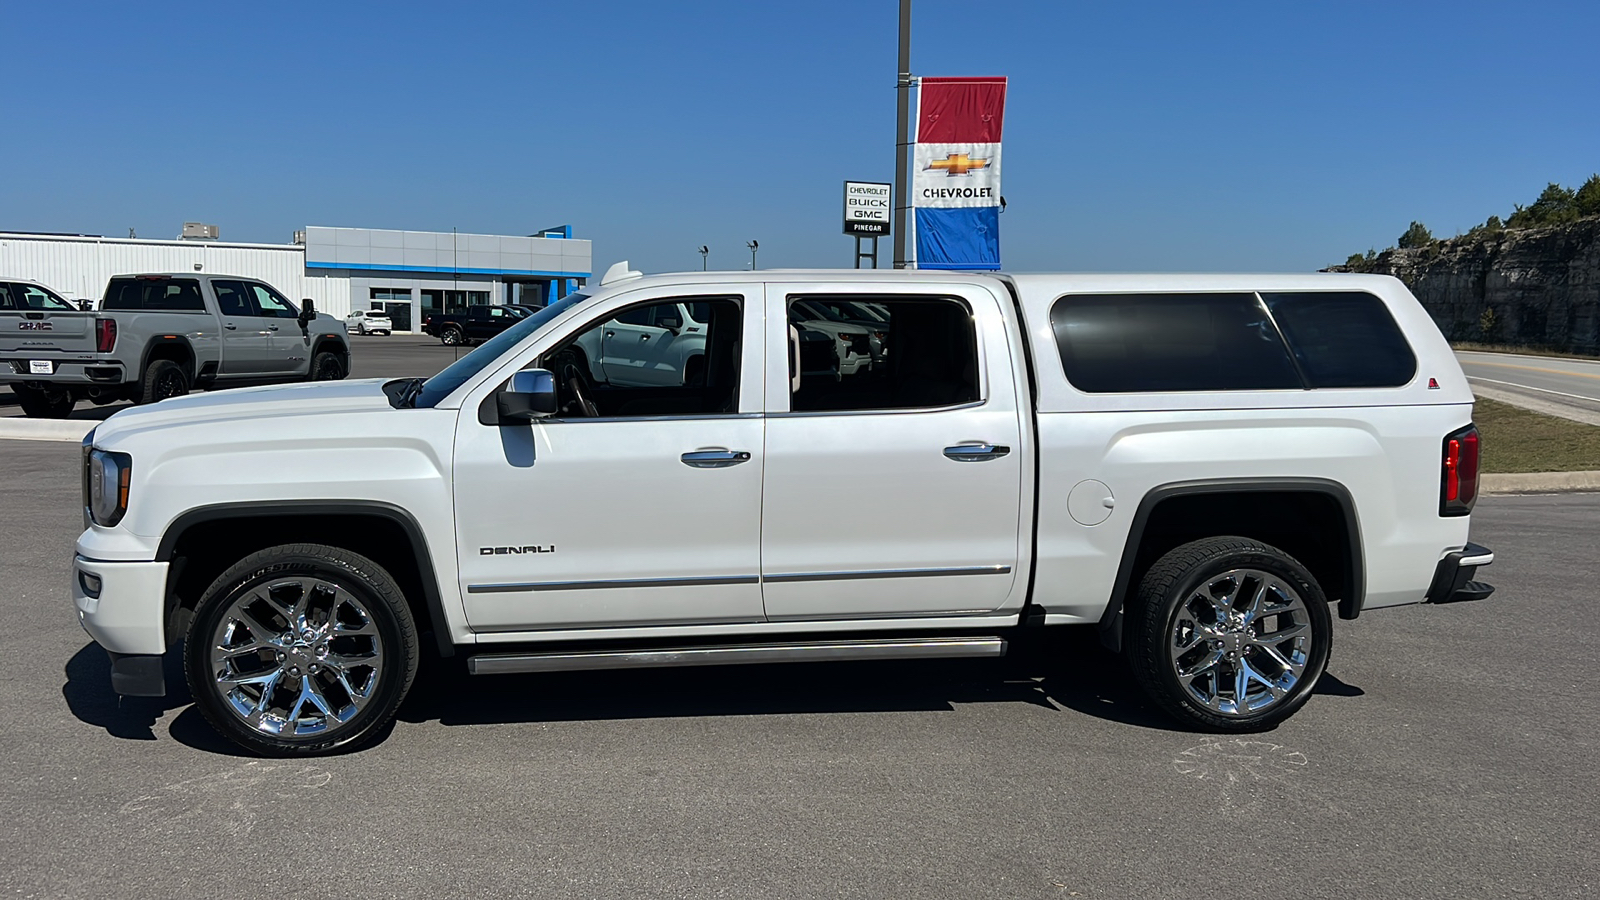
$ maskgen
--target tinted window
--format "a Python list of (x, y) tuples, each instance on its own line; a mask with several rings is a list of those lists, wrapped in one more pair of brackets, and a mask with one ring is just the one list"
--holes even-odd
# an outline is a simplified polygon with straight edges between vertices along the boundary
[(212, 285), (217, 298), (221, 315), (228, 316), (249, 317), (254, 315), (244, 284), (238, 281), (213, 280)]
[(149, 278), (113, 278), (108, 284), (102, 310), (139, 310), (201, 312), (205, 309), (198, 282), (191, 279)]
[(1089, 393), (1297, 389), (1303, 387), (1287, 351), (1262, 303), (1251, 293), (1220, 293), (1212, 294), (1158, 294), (1070, 295), (1060, 298), (1051, 309), (1051, 323), (1067, 377), (1074, 386)]
[(10, 285), (9, 293), (6, 285), (0, 283), (0, 308), (10, 308), (32, 310), (77, 311), (78, 307), (35, 285), (18, 283)]
[(555, 303), (524, 319), (486, 342), (427, 380), (412, 404), (419, 408), (431, 408), (484, 368), (497, 360), (520, 341), (589, 295), (577, 290)]
[(1415, 356), (1382, 300), (1366, 292), (1308, 292), (1300, 293), (1267, 293), (1261, 294), (1295, 356), (1311, 388), (1393, 387), (1409, 383), (1416, 371)]
[(789, 298), (791, 410), (814, 412), (937, 408), (979, 401), (976, 336), (970, 309), (959, 300), (937, 297), (900, 297), (875, 299), (888, 321), (871, 329), (815, 319), (818, 310), (838, 307), (861, 298), (828, 296)]
[(272, 289), (260, 284), (249, 284), (260, 317), (275, 318), (297, 318), (299, 313), (296, 307)]
[[(741, 324), (741, 307), (738, 300), (717, 298), (693, 301), (706, 317), (703, 325), (677, 331), (641, 331), (617, 328), (618, 321), (662, 322), (681, 318), (680, 300), (666, 300), (628, 309), (614, 318), (592, 324), (544, 355), (536, 364), (556, 374), (561, 418), (708, 415), (737, 413)], [(586, 409), (582, 400), (587, 399), (592, 407)]]

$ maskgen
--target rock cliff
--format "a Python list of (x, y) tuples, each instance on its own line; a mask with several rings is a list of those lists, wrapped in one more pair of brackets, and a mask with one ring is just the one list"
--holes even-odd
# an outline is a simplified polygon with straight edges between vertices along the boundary
[(1429, 312), (1449, 340), (1517, 344), (1600, 355), (1600, 218), (1593, 217), (1562, 226), (1503, 230), (1433, 242), (1418, 248), (1388, 250), (1362, 261), (1331, 267), (1327, 271), (1354, 271), (1393, 275), (1405, 283)]

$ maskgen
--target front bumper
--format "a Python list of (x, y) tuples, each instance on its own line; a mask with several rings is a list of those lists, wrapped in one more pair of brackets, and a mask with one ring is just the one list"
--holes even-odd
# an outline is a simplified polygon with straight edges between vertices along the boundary
[(1488, 548), (1468, 542), (1463, 549), (1449, 553), (1438, 563), (1434, 577), (1424, 601), (1428, 603), (1446, 603), (1485, 599), (1494, 592), (1494, 587), (1486, 583), (1472, 580), (1477, 568), (1494, 562), (1494, 554)]
[(108, 652), (121, 655), (163, 655), (166, 650), (165, 597), (169, 562), (111, 562), (89, 559), (80, 555), (75, 557), (71, 575), (71, 592), (80, 623), (87, 633)]

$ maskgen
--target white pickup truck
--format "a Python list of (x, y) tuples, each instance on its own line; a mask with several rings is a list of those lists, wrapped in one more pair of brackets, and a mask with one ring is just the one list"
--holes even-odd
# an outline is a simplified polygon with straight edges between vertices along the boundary
[[(161, 655), (185, 637), (185, 670), (196, 705), (221, 733), (259, 754), (315, 754), (369, 739), (395, 714), (426, 646), (479, 674), (641, 666), (1001, 654), (1022, 629), (1080, 624), (1129, 656), (1134, 677), (1159, 705), (1192, 728), (1240, 732), (1270, 727), (1304, 704), (1328, 660), (1334, 618), (1397, 605), (1483, 598), (1493, 589), (1470, 578), (1493, 554), (1468, 541), (1480, 450), (1468, 384), (1440, 332), (1398, 280), (1366, 275), (993, 275), (891, 271), (699, 273), (646, 277), (622, 268), (522, 321), (431, 378), (303, 384), (177, 398), (115, 414), (84, 440), (86, 529), (77, 542), (71, 591), (82, 625), (112, 656), (112, 686), (123, 695), (162, 695)], [(807, 378), (798, 364), (794, 305), (806, 300), (864, 302), (886, 317), (884, 363), (856, 375)], [(620, 319), (685, 329), (689, 310), (703, 351), (695, 373), (606, 380), (582, 351)]]

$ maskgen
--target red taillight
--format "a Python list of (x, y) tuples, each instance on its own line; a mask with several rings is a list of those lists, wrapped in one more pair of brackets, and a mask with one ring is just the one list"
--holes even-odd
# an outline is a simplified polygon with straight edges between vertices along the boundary
[(1458, 516), (1470, 513), (1478, 492), (1480, 453), (1480, 436), (1475, 426), (1469, 426), (1450, 435), (1445, 439), (1442, 466), (1441, 508), (1440, 513), (1445, 516)]
[(110, 353), (115, 345), (117, 333), (115, 320), (102, 318), (95, 320), (96, 340), (97, 353)]

